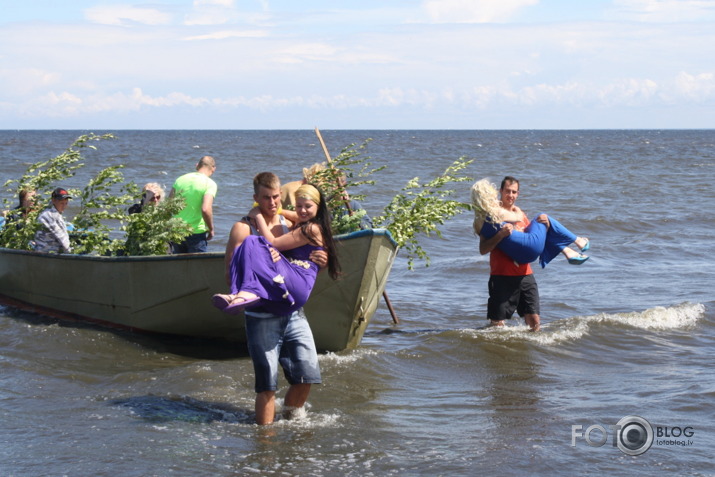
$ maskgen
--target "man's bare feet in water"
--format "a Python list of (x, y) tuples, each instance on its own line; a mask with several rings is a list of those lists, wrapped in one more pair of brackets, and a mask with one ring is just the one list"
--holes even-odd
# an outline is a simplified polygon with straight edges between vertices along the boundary
[(535, 332), (540, 330), (540, 317), (537, 315), (527, 315), (524, 317), (526, 323), (530, 328), (531, 331)]

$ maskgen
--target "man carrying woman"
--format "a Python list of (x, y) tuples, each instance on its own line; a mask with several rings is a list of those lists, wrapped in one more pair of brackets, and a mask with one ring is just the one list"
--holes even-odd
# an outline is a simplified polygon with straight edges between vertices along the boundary
[(566, 256), (570, 264), (582, 264), (589, 258), (567, 247), (574, 242), (583, 252), (591, 246), (588, 239), (576, 236), (549, 215), (541, 214), (531, 223), (522, 210), (515, 205), (519, 192), (519, 180), (507, 175), (502, 181), (498, 199), (496, 188), (486, 180), (477, 181), (472, 187), (472, 203), (475, 214), (473, 229), (480, 238), (479, 248), (481, 255), (490, 254), (489, 298), (487, 316), (492, 326), (503, 326), (506, 319), (510, 319), (516, 311), (526, 322), (532, 331), (540, 330), (540, 308), (538, 288), (529, 263), (539, 257), (542, 268), (560, 253)]
[[(262, 300), (252, 302), (256, 306), (245, 310), (248, 347), (254, 366), (256, 399), (255, 404), (256, 422), (261, 425), (273, 423), (275, 416), (275, 397), (278, 379), (278, 369), (280, 364), (290, 385), (284, 399), (283, 412), (286, 417), (301, 416), (312, 385), (321, 383), (320, 369), (313, 337), (307, 320), (302, 310), (302, 299), (295, 300), (297, 293), (291, 295), (291, 301), (278, 296), (275, 302), (266, 299), (270, 296), (260, 290), (261, 280), (249, 268), (252, 260), (256, 260), (262, 272), (268, 273), (262, 284), (272, 287), (280, 284), (273, 280), (276, 276), (274, 267), (293, 266), (286, 263), (287, 259), (274, 249), (286, 246), (277, 239), (301, 229), (302, 225), (297, 226), (278, 213), (280, 205), (280, 181), (275, 174), (264, 172), (254, 176), (254, 199), (257, 205), (249, 216), (234, 224), (230, 232), (226, 253), (225, 265), (227, 285), (232, 289), (229, 295), (215, 295), (212, 301), (216, 306), (231, 314), (249, 305), (246, 287), (250, 288), (250, 293)], [(309, 254), (304, 261), (309, 261), (323, 268), (334, 258), (324, 251), (317, 250)], [(326, 245), (322, 237), (311, 236), (321, 246)], [(256, 236), (260, 234), (267, 238), (265, 242)], [(291, 239), (296, 243), (301, 240), (295, 236)], [(313, 191), (308, 193), (318, 200)], [(306, 274), (312, 272), (304, 268)]]

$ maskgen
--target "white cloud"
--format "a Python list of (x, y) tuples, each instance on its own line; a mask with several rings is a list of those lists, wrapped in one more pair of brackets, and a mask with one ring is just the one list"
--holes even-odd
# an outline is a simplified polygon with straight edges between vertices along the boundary
[(715, 74), (711, 73), (704, 73), (696, 75), (692, 75), (686, 72), (680, 72), (675, 80), (675, 93), (691, 101), (711, 101), (715, 100)]
[(53, 91), (29, 101), (18, 108), (17, 113), (25, 117), (45, 116), (56, 117), (74, 117), (88, 114), (103, 113), (122, 113), (140, 110), (145, 107), (160, 108), (169, 108), (179, 106), (187, 106), (198, 107), (208, 105), (210, 101), (205, 98), (192, 96), (179, 92), (172, 92), (163, 96), (153, 96), (145, 94), (140, 88), (133, 88), (130, 93), (118, 92), (110, 94), (93, 93), (85, 95), (64, 92), (58, 93)]
[(235, 13), (235, 9), (233, 0), (194, 0), (193, 5), (193, 9), (190, 13), (186, 15), (184, 24), (189, 25), (221, 25), (227, 23)]
[(82, 104), (82, 100), (78, 96), (65, 92), (58, 94), (52, 92), (40, 99), (45, 99), (49, 103), (53, 105), (59, 105), (64, 104), (77, 106)]
[(265, 30), (223, 30), (201, 35), (186, 37), (185, 40), (190, 41), (218, 40), (222, 40), (232, 38), (259, 38), (268, 36), (268, 32)]
[(506, 21), (522, 8), (538, 4), (540, 0), (426, 0), (422, 5), (431, 20), (436, 23), (486, 23)]
[[(300, 11), (253, 1), (206, 0), (182, 3), (163, 2), (147, 7), (105, 6), (86, 11), (95, 24), (55, 22), (0, 24), (0, 98), (3, 122), (11, 128), (18, 118), (32, 117), (35, 124), (66, 125), (59, 118), (71, 117), (88, 124), (97, 119), (124, 121), (194, 121), (191, 114), (181, 118), (187, 107), (216, 114), (216, 121), (234, 115), (246, 118), (245, 110), (266, 112), (266, 121), (301, 121), (301, 113), (321, 115), (341, 110), (340, 117), (366, 123), (382, 114), (398, 128), (419, 120), (433, 127), (447, 127), (455, 112), (485, 118), (494, 115), (506, 118), (516, 110), (513, 120), (521, 124), (553, 116), (554, 107), (577, 111), (590, 121), (589, 109), (620, 118), (624, 108), (650, 119), (653, 108), (665, 105), (701, 111), (715, 101), (715, 31), (709, 23), (638, 22), (636, 12), (665, 11), (674, 4), (666, 1), (618, 0), (622, 14), (617, 21), (531, 22), (451, 25), (448, 21), (493, 22), (518, 14), (523, 21), (523, 9), (536, 4), (536, 0), (487, 1), (428, 0), (378, 15), (384, 7), (318, 10), (312, 6)], [(224, 26), (184, 25), (185, 15), (212, 11), (230, 19)], [(707, 12), (715, 1), (681, 1), (688, 8)], [(434, 24), (402, 21), (422, 16), (431, 8)], [(107, 27), (135, 22), (134, 28)], [(533, 8), (544, 18), (545, 5)], [(420, 108), (430, 112), (422, 117), (414, 112)]]
[(427, 90), (412, 88), (407, 89), (399, 88), (384, 88), (379, 91), (376, 100), (366, 101), (365, 104), (369, 104), (373, 106), (382, 106), (397, 107), (406, 105), (411, 106), (416, 106), (430, 109), (439, 101), (441, 94)]
[(629, 18), (636, 21), (647, 22), (684, 22), (712, 20), (715, 19), (715, 1), (711, 0), (614, 0), (614, 6), (616, 15), (621, 18)]
[(124, 25), (128, 22), (133, 22), (148, 25), (165, 25), (171, 22), (172, 16), (157, 9), (145, 7), (138, 7), (130, 5), (103, 5), (101, 6), (91, 7), (84, 12), (86, 18), (92, 22), (107, 25)]
[(194, 0), (192, 4), (196, 7), (211, 6), (218, 6), (223, 7), (230, 8), (234, 6), (234, 0)]
[(569, 81), (561, 83), (548, 84), (544, 83), (530, 85), (515, 89), (507, 85), (496, 87), (485, 86), (474, 88), (470, 94), (463, 98), (480, 109), (502, 105), (534, 107), (534, 108), (562, 106), (577, 107), (604, 107), (615, 108), (641, 106), (660, 102), (661, 89), (655, 81), (648, 79), (628, 78), (601, 84), (591, 82)]
[(25, 95), (30, 94), (38, 90), (41, 90), (58, 83), (61, 79), (61, 75), (57, 73), (37, 68), (25, 68), (11, 69), (0, 69), (0, 82), (5, 94), (9, 93), (12, 95)]
[(85, 105), (85, 109), (89, 112), (103, 112), (110, 111), (123, 112), (129, 110), (138, 110), (146, 106), (160, 108), (168, 108), (178, 106), (190, 106), (197, 107), (206, 105), (210, 102), (206, 98), (200, 97), (193, 97), (187, 94), (179, 92), (172, 92), (162, 96), (153, 96), (145, 94), (142, 89), (137, 87), (132, 89), (131, 93), (127, 94), (119, 92), (108, 96), (97, 95), (91, 96)]
[(93, 91), (82, 93), (53, 91), (21, 103), (0, 102), (0, 111), (22, 118), (53, 118), (62, 119), (91, 117), (96, 114), (122, 114), (148, 110), (164, 110), (169, 114), (177, 108), (196, 108), (205, 111), (228, 113), (245, 109), (267, 114), (271, 113), (284, 114), (288, 110), (322, 111), (359, 110), (368, 115), (387, 110), (398, 111), (404, 109), (437, 112), (453, 109), (486, 117), (496, 111), (518, 111), (523, 114), (530, 110), (536, 112), (557, 108), (610, 111), (636, 110), (666, 105), (681, 105), (689, 102), (697, 104), (715, 101), (715, 73), (690, 74), (682, 72), (663, 84), (647, 78), (626, 78), (605, 83), (570, 81), (551, 84), (541, 83), (515, 88), (508, 84), (477, 85), (467, 89), (442, 89), (387, 87), (370, 90), (363, 94), (268, 94), (208, 97), (175, 91), (162, 95), (151, 95), (136, 87), (127, 92), (104, 93)]
[(278, 51), (273, 59), (278, 62), (291, 64), (296, 63), (302, 63), (306, 61), (317, 61), (333, 59), (339, 49), (329, 44), (321, 43), (300, 43), (285, 47)]
[(29, 118), (42, 117), (61, 118), (75, 116), (83, 110), (82, 107), (83, 101), (79, 96), (66, 92), (58, 93), (50, 92), (46, 94), (24, 103), (17, 105), (13, 113), (21, 117)]
[(605, 106), (609, 107), (616, 106), (641, 106), (652, 102), (661, 91), (657, 82), (650, 79), (641, 79), (629, 78), (610, 84), (608, 84), (596, 90), (596, 97), (600, 106)]

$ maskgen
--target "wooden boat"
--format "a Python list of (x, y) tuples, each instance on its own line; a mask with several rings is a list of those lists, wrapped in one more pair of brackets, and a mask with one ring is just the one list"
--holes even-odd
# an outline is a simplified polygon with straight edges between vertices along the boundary
[[(211, 305), (210, 298), (214, 293), (225, 291), (223, 253), (188, 254), (184, 255), (110, 257), (48, 254), (0, 248), (0, 303), (65, 319), (84, 321), (127, 330), (202, 338), (218, 338), (245, 343), (244, 317), (224, 314)], [(324, 351), (337, 351), (357, 347), (383, 293), (398, 247), (385, 229), (373, 229), (337, 236), (343, 276), (337, 281), (331, 280), (326, 272), (320, 273), (310, 299), (304, 309), (313, 331), (317, 348)]]

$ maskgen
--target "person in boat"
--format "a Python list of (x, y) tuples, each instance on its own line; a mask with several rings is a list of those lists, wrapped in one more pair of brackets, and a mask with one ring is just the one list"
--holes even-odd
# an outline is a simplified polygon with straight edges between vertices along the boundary
[[(142, 197), (140, 202), (132, 205), (128, 210), (128, 215), (133, 215), (141, 213), (152, 209), (146, 209), (146, 207), (153, 207), (159, 204), (165, 198), (165, 192), (162, 186), (155, 182), (145, 184), (142, 188)], [(144, 233), (137, 233), (134, 229), (130, 229), (127, 236), (124, 249), (118, 252), (119, 255), (125, 255), (139, 249), (139, 245), (144, 238)], [(171, 253), (171, 247), (170, 243), (166, 243), (166, 249), (164, 253)]]
[(314, 176), (319, 172), (325, 170), (325, 163), (316, 163), (307, 168), (303, 168), (303, 176), (300, 180), (289, 182), (281, 186), (281, 205), (283, 209), (288, 209), (290, 210), (295, 208), (296, 202), (295, 193), (300, 186), (309, 183), (314, 182)]
[(22, 219), (27, 218), (28, 214), (37, 207), (36, 200), (37, 194), (36, 190), (24, 188), (19, 190), (18, 195), (18, 205), (8, 213), (5, 215), (5, 225), (9, 226), (14, 225), (16, 229), (20, 229), (24, 225)]
[(130, 215), (142, 212), (143, 208), (148, 205), (156, 205), (161, 202), (164, 196), (164, 189), (156, 182), (144, 184), (142, 191), (142, 198), (140, 202), (131, 206), (128, 210), (128, 214)]
[(496, 188), (487, 180), (478, 181), (472, 186), (471, 193), (475, 216), (473, 228), (480, 239), (479, 245), (480, 255), (490, 254), (489, 294), (487, 316), (492, 326), (501, 326), (517, 312), (526, 322), (532, 331), (540, 330), (540, 307), (538, 287), (529, 263), (539, 257), (543, 266), (560, 253), (564, 253), (571, 260), (586, 257), (569, 249), (574, 256), (569, 257), (569, 252), (562, 250), (575, 241), (583, 252), (591, 246), (588, 239), (575, 236), (568, 231), (546, 214), (540, 214), (531, 222), (515, 203), (519, 193), (519, 180), (508, 175), (502, 180), (498, 199)]
[(311, 167), (303, 169), (303, 179), (299, 181), (294, 181), (286, 184), (281, 187), (281, 203), (284, 210), (294, 209), (295, 205), (295, 191), (302, 185), (311, 182), (315, 184), (324, 191), (329, 190), (338, 190), (342, 195), (341, 201), (334, 201), (332, 196), (327, 198), (329, 205), (337, 203), (340, 205), (333, 205), (330, 211), (334, 218), (341, 218), (345, 216), (351, 216), (355, 215), (359, 216), (359, 220), (355, 225), (356, 229), (364, 230), (373, 228), (373, 223), (371, 218), (363, 208), (359, 202), (351, 199), (346, 189), (347, 181), (344, 173), (337, 174), (338, 188), (326, 186), (325, 182), (327, 177), (335, 177), (335, 175), (325, 174), (326, 168), (325, 163), (315, 163)]
[(18, 206), (15, 207), (12, 214), (22, 218), (26, 217), (31, 211), (35, 209), (36, 203), (37, 191), (33, 189), (21, 189), (18, 194)]
[[(278, 384), (278, 368), (282, 368), (290, 386), (284, 398), (283, 415), (288, 418), (301, 416), (312, 386), (322, 382), (316, 347), (310, 327), (302, 309), (287, 315), (274, 314), (260, 307), (245, 310), (245, 321), (247, 342), (254, 369), (256, 398), (255, 403), (256, 422), (260, 425), (271, 424), (275, 418), (275, 396)], [(295, 223), (278, 213), (281, 203), (280, 180), (274, 173), (263, 172), (256, 175), (253, 180), (254, 196), (258, 211), (273, 237), (279, 237), (288, 233)], [(226, 282), (230, 287), (234, 282), (231, 270), (234, 255), (247, 237), (260, 235), (255, 214), (254, 218), (244, 217), (232, 226), (226, 248)], [(328, 265), (328, 257), (325, 251), (316, 251), (310, 254), (310, 260), (318, 264), (321, 269)], [(279, 261), (285, 259), (271, 245), (270, 249), (272, 260)], [(287, 210), (284, 214), (290, 215)]]
[(65, 253), (71, 252), (69, 235), (67, 226), (62, 215), (66, 209), (70, 198), (72, 198), (65, 188), (58, 187), (52, 193), (50, 206), (40, 213), (37, 220), (40, 224), (40, 228), (37, 231), (34, 238), (34, 250), (40, 252)]
[(185, 238), (181, 243), (172, 243), (171, 247), (174, 254), (185, 253), (199, 253), (208, 251), (208, 242), (214, 237), (213, 202), (217, 192), (217, 185), (211, 178), (216, 169), (216, 163), (213, 157), (204, 155), (196, 165), (196, 172), (181, 175), (174, 183), (170, 193), (170, 199), (177, 195), (185, 200), (185, 207), (176, 215), (192, 227), (194, 233)]

